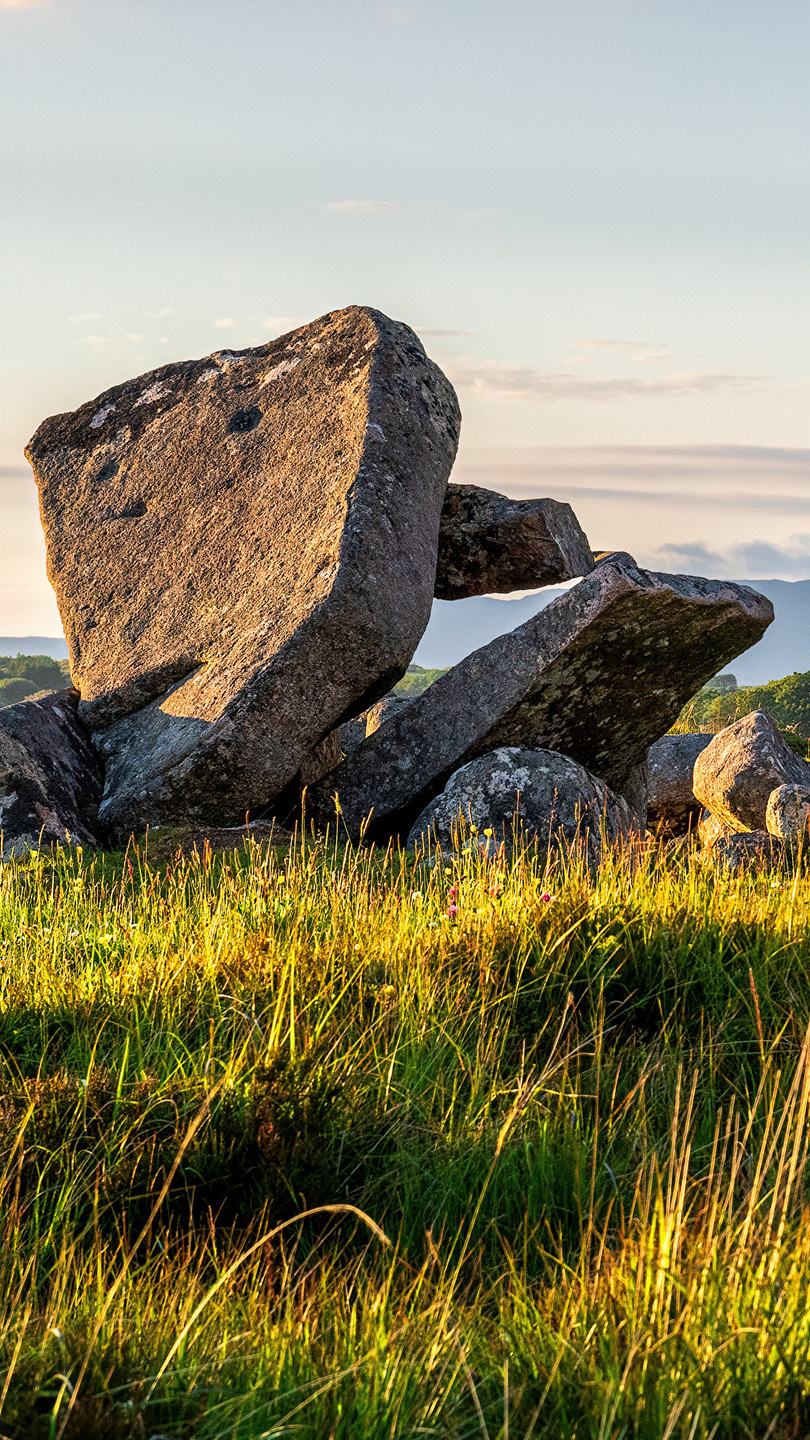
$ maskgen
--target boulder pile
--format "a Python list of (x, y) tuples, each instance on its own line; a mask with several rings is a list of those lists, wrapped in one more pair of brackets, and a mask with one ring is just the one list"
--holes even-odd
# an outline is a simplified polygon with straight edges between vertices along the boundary
[[(461, 418), (454, 390), (409, 328), (367, 307), (336, 311), (265, 346), (162, 367), (42, 423), (27, 450), (38, 485), (50, 575), (63, 617), (76, 693), (22, 703), (0, 712), (0, 822), (7, 856), (50, 842), (119, 843), (151, 826), (229, 832), (247, 822), (285, 820), (303, 798), (315, 824), (339, 824), (347, 835), (447, 845), (457, 816), (506, 843), (518, 830), (543, 844), (582, 843), (595, 861), (602, 843), (645, 827), (648, 755), (696, 689), (761, 636), (774, 616), (770, 601), (743, 585), (642, 571), (624, 552), (595, 556), (571, 508), (550, 498), (516, 502), (477, 487), (450, 483)], [(517, 630), (484, 646), (407, 703), (390, 693), (410, 664), (433, 601), (576, 581), (580, 582)], [(740, 794), (760, 797), (761, 784), (728, 785), (720, 763), (712, 802), (728, 815)], [(810, 779), (774, 761), (772, 790)], [(791, 825), (802, 804), (785, 798), (773, 824)], [(682, 784), (684, 815), (707, 802)]]

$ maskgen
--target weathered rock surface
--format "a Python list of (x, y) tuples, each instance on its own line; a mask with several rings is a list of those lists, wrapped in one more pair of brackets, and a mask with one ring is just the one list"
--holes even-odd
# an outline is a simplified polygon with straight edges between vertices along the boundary
[(718, 733), (697, 759), (693, 774), (694, 792), (699, 802), (737, 832), (765, 830), (768, 799), (773, 790), (783, 784), (810, 785), (810, 765), (794, 754), (781, 738), (765, 712), (755, 710)]
[(693, 791), (693, 772), (696, 759), (714, 738), (709, 734), (664, 735), (651, 746), (648, 756), (648, 771), (647, 818), (649, 826), (670, 837), (676, 837), (686, 833), (696, 825), (700, 817), (701, 806)]
[(292, 843), (294, 836), (291, 831), (273, 823), (255, 822), (239, 827), (207, 827), (200, 829), (185, 829), (174, 827), (164, 830), (159, 829), (149, 834), (148, 857), (154, 863), (164, 863), (178, 856), (187, 860), (197, 856), (203, 860), (211, 856), (246, 849), (252, 844), (270, 848), (286, 848)]
[(731, 872), (752, 871), (771, 871), (784, 861), (784, 848), (779, 840), (763, 831), (747, 831), (718, 836), (711, 845), (701, 850), (701, 862)]
[(513, 845), (537, 840), (540, 851), (581, 846), (591, 863), (599, 863), (604, 841), (613, 842), (628, 837), (633, 824), (629, 805), (569, 757), (557, 752), (506, 747), (477, 758), (454, 773), (441, 795), (430, 802), (413, 826), (407, 840), (407, 849), (425, 850), (437, 842), (444, 849), (460, 848), (475, 826), (480, 834), (491, 828), (493, 844), (511, 851)]
[(45, 845), (70, 843), (91, 849), (97, 845), (97, 808), (101, 799), (103, 782), (101, 768), (85, 729), (77, 717), (78, 693), (74, 690), (64, 690), (0, 709), (0, 825), (3, 859), (18, 858)]
[(780, 839), (793, 851), (803, 850), (810, 855), (810, 785), (786, 784), (775, 788), (769, 796), (766, 809), (766, 826), (768, 833)]
[(410, 697), (393, 693), (383, 697), (365, 712), (365, 718), (366, 726), (365, 733), (367, 737), (376, 732), (385, 721), (390, 719), (409, 703)]
[(441, 517), (435, 595), (447, 601), (495, 592), (506, 592), (555, 584), (589, 573), (595, 563), (586, 537), (569, 505), (549, 499), (513, 500), (478, 486), (449, 484)]
[(739, 832), (727, 825), (725, 821), (712, 814), (709, 810), (703, 809), (700, 814), (697, 829), (701, 847), (705, 850), (709, 850), (718, 842), (729, 838)]
[(636, 766), (644, 763), (649, 746), (671, 726), (686, 700), (727, 661), (759, 639), (774, 615), (769, 601), (743, 585), (641, 571), (630, 557), (613, 554), (577, 585), (516, 630), (494, 640), (443, 675), (367, 739), (321, 784), (308, 793), (314, 814), (323, 822), (333, 818), (332, 792), (339, 791), (342, 822), (356, 836), (364, 818), (374, 809), (373, 833), (405, 831), (456, 770), (482, 753), (506, 746), (561, 751), (622, 794)]
[(460, 424), (456, 394), (411, 330), (370, 309), (352, 306), (258, 348), (170, 365), (111, 390), (72, 413), (45, 420), (27, 449), (38, 483), (51, 580), (57, 592), (84, 718), (96, 733), (107, 766), (102, 820), (113, 833), (181, 820), (235, 819), (281, 792), (326, 733), (389, 690), (403, 674), (428, 620), (434, 587), (439, 521)]

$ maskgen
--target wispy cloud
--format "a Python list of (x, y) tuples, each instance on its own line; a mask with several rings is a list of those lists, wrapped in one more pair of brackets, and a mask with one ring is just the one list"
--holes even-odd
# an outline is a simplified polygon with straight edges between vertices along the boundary
[(800, 533), (791, 536), (785, 546), (759, 540), (735, 544), (724, 551), (715, 550), (698, 541), (662, 545), (656, 553), (656, 560), (663, 569), (672, 568), (678, 573), (713, 574), (721, 578), (780, 579), (804, 579), (810, 575), (810, 534)]
[(387, 23), (399, 26), (412, 23), (416, 17), (416, 6), (409, 4), (399, 3), (379, 6), (378, 11), (379, 16)]
[(214, 327), (220, 329), (226, 329), (237, 328), (242, 322), (232, 317), (215, 318)]
[(46, 3), (46, 0), (0, 0), (0, 8), (13, 9), (22, 9), (40, 7)]
[(615, 338), (584, 337), (573, 340), (570, 346), (571, 354), (587, 354), (596, 351), (616, 354), (638, 363), (659, 362), (671, 359), (674, 352), (667, 347), (644, 341)]
[(75, 342), (97, 352), (118, 347), (126, 347), (134, 345), (139, 345), (147, 339), (146, 335), (138, 332), (110, 332), (86, 335)]
[(87, 312), (87, 313), (72, 315), (68, 317), (69, 323), (74, 324), (86, 324), (95, 321), (100, 320), (104, 318), (104, 312)]
[(658, 396), (679, 396), (751, 389), (765, 382), (763, 377), (751, 376), (730, 372), (683, 372), (648, 378), (636, 376), (585, 376), (570, 372), (539, 371), (531, 368), (461, 359), (449, 361), (445, 368), (455, 384), (485, 398), (539, 401), (568, 400), (597, 400), (610, 401)]
[(472, 332), (452, 329), (432, 328), (416, 325), (412, 327), (420, 336), (431, 338), (479, 338), (478, 332)]
[(351, 212), (368, 214), (377, 213), (390, 213), (413, 208), (413, 206), (403, 202), (397, 202), (386, 200), (372, 200), (346, 199), (324, 203), (323, 209), (331, 213)]
[(271, 316), (266, 318), (261, 322), (264, 329), (269, 331), (276, 335), (280, 335), (292, 330), (299, 328), (307, 322), (300, 317), (278, 316)]

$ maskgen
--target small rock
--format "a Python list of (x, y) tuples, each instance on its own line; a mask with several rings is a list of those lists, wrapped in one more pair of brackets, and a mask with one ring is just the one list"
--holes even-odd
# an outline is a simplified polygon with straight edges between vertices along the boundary
[(77, 717), (78, 692), (70, 688), (0, 709), (0, 826), (3, 860), (18, 858), (56, 843), (91, 848), (98, 846), (97, 817), (103, 784), (101, 768), (85, 728)]
[(376, 732), (384, 722), (392, 718), (405, 706), (409, 703), (411, 697), (391, 692), (385, 696), (368, 710), (365, 714), (366, 725), (365, 732), (366, 738)]
[(731, 837), (739, 832), (727, 825), (725, 821), (705, 809), (701, 811), (698, 823), (698, 837), (703, 850), (710, 850), (715, 843)]
[(712, 845), (701, 852), (701, 859), (703, 863), (734, 873), (749, 871), (757, 872), (770, 871), (778, 867), (784, 858), (784, 847), (776, 838), (763, 831), (749, 831), (726, 834), (717, 838)]
[(441, 516), (435, 596), (446, 601), (493, 593), (503, 593), (555, 584), (589, 573), (595, 566), (589, 544), (569, 504), (548, 499), (513, 500), (478, 486), (449, 484)]
[(507, 747), (494, 751), (467, 764), (452, 775), (442, 794), (425, 807), (408, 836), (406, 848), (424, 850), (437, 843), (445, 850), (462, 848), (474, 826), (490, 852), (497, 854), (501, 844), (508, 853), (516, 843), (532, 842), (536, 837), (541, 854), (562, 847), (584, 846), (590, 863), (596, 864), (601, 857), (603, 840), (611, 842), (628, 837), (634, 824), (627, 802), (611, 793), (605, 785), (568, 757), (557, 752)]
[(211, 827), (196, 829), (186, 829), (179, 827), (157, 828), (149, 834), (147, 854), (152, 862), (163, 863), (178, 856), (190, 860), (195, 854), (203, 858), (212, 854), (222, 854), (246, 848), (252, 843), (273, 848), (283, 848), (292, 843), (294, 837), (292, 832), (279, 825), (263, 822), (255, 822), (239, 827)]
[(664, 735), (651, 746), (648, 755), (648, 767), (647, 824), (663, 835), (673, 837), (684, 835), (697, 824), (702, 808), (693, 791), (693, 771), (696, 760), (713, 738), (711, 734)]
[(768, 833), (783, 841), (793, 851), (810, 851), (810, 785), (787, 784), (775, 788), (769, 796), (766, 811), (766, 825)]
[(693, 789), (698, 801), (736, 832), (765, 831), (768, 801), (773, 790), (783, 785), (810, 785), (810, 765), (795, 754), (783, 741), (765, 712), (757, 710), (741, 718), (717, 734), (696, 760), (693, 775)]

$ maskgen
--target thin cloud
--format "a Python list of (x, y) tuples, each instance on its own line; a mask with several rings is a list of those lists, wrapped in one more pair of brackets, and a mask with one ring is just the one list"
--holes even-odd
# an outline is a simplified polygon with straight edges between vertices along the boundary
[(664, 568), (671, 567), (677, 573), (714, 574), (722, 578), (744, 577), (754, 579), (802, 579), (810, 576), (810, 533), (793, 534), (785, 547), (759, 540), (739, 543), (722, 552), (712, 549), (699, 541), (662, 545), (656, 553), (656, 559)]
[(0, 8), (13, 9), (20, 9), (33, 8), (41, 6), (45, 3), (45, 0), (0, 0)]
[(224, 329), (237, 328), (242, 323), (243, 323), (232, 317), (216, 318), (214, 324), (215, 328)]
[(264, 319), (262, 323), (263, 328), (276, 334), (283, 334), (295, 329), (299, 328), (307, 322), (299, 317), (285, 317), (271, 316)]
[(76, 343), (96, 351), (100, 351), (116, 347), (138, 345), (146, 340), (146, 334), (134, 332), (123, 333), (91, 334), (80, 338)]
[(412, 327), (419, 335), (430, 338), (479, 338), (478, 332), (470, 332), (461, 330), (434, 328), (429, 328), (416, 325)]
[(612, 377), (604, 376), (584, 376), (568, 372), (544, 372), (525, 367), (474, 361), (462, 358), (448, 363), (446, 367), (451, 380), (457, 385), (485, 398), (539, 401), (570, 400), (598, 400), (609, 401), (664, 396), (676, 397), (751, 389), (763, 383), (763, 378), (732, 373), (698, 372), (675, 373), (648, 379), (635, 376)]
[(575, 353), (605, 352), (618, 354), (638, 363), (648, 363), (659, 362), (671, 359), (674, 352), (669, 348), (646, 341), (591, 337), (585, 337), (571, 341), (571, 350)]
[[(74, 324), (85, 324), (105, 318), (103, 312), (88, 312), (82, 314), (72, 315), (68, 317), (69, 323)], [(0, 5), (2, 4), (2, 0), (0, 0)]]
[(403, 203), (384, 200), (369, 200), (347, 199), (336, 201), (328, 202), (323, 206), (324, 210), (334, 213), (344, 213), (351, 212), (368, 214), (375, 213), (390, 213), (403, 210), (411, 207)]
[(393, 4), (378, 7), (378, 15), (388, 24), (399, 26), (412, 23), (416, 17), (416, 10), (414, 6), (409, 4)]

